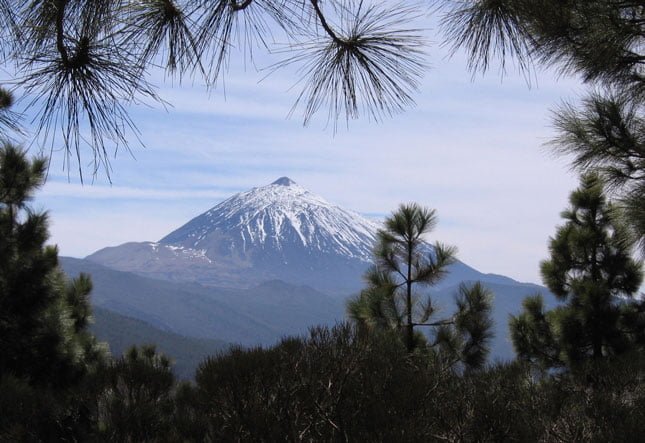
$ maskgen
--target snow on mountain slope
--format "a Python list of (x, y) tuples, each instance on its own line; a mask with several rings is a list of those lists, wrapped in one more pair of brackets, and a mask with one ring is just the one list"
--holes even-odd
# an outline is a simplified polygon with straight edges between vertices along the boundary
[(178, 281), (191, 281), (208, 285), (247, 288), (267, 280), (277, 279), (296, 284), (304, 284), (332, 293), (345, 295), (360, 288), (362, 274), (370, 262), (372, 248), (378, 226), (356, 213), (343, 209), (308, 191), (287, 177), (283, 177), (266, 186), (258, 187), (235, 195), (195, 218), (157, 242), (129, 243), (100, 250), (86, 258), (92, 261), (119, 270), (133, 272), (152, 277)]
[(206, 257), (226, 255), (247, 259), (259, 250), (282, 252), (285, 257), (295, 248), (311, 254), (315, 253), (337, 255), (369, 263), (377, 226), (359, 215), (331, 204), (318, 195), (313, 194), (286, 177), (282, 177), (271, 184), (234, 195), (165, 237), (158, 243), (165, 245), (205, 252)]

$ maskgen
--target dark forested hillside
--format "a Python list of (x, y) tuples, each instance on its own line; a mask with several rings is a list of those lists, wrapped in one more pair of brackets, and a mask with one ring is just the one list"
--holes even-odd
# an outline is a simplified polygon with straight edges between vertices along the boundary
[(198, 364), (207, 357), (226, 350), (229, 346), (226, 342), (210, 339), (203, 339), (187, 337), (158, 329), (140, 320), (122, 315), (99, 307), (93, 307), (93, 314), (94, 321), (89, 330), (96, 336), (99, 341), (108, 342), (112, 355), (117, 356), (121, 355), (132, 346), (155, 345), (157, 349), (170, 357), (173, 364), (173, 371), (179, 379), (193, 379)]

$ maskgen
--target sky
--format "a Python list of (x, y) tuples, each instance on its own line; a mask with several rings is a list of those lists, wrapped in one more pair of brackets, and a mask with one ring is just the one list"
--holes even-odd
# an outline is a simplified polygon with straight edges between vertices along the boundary
[[(430, 18), (420, 25), (428, 27), (427, 70), (415, 98), (416, 106), (381, 122), (370, 121), (366, 116), (334, 129), (326, 120), (324, 111), (304, 128), (301, 109), (289, 114), (298, 94), (298, 74), (290, 69), (269, 74), (265, 68), (277, 59), (262, 55), (256, 61), (259, 71), (234, 52), (225, 84), (209, 92), (199, 81), (165, 82), (161, 73), (152, 73), (151, 79), (169, 105), (165, 108), (158, 105), (132, 107), (131, 114), (139, 129), (144, 148), (132, 142), (132, 154), (120, 150), (112, 160), (111, 183), (102, 172), (82, 185), (74, 169), (66, 171), (62, 152), (52, 154), (48, 181), (33, 203), (34, 208), (48, 210), (51, 222), (51, 242), (58, 245), (61, 256), (83, 257), (101, 248), (132, 241), (155, 241), (235, 193), (270, 183), (283, 175), (331, 202), (378, 220), (389, 214), (402, 202), (415, 202), (437, 210), (440, 223), (428, 238), (457, 246), (459, 259), (480, 271), (505, 275), (521, 281), (540, 283), (539, 262), (547, 257), (548, 237), (554, 234), (570, 192), (577, 186), (577, 176), (569, 171), (566, 159), (553, 156), (545, 145), (555, 134), (551, 124), (552, 110), (565, 99), (575, 101), (585, 90), (576, 79), (558, 77), (552, 70), (537, 70), (529, 88), (524, 76), (511, 70), (502, 78), (494, 65), (487, 74), (474, 76), (466, 69), (465, 56), (459, 52), (450, 59)], [(83, 156), (88, 163), (92, 156), (87, 150)]]

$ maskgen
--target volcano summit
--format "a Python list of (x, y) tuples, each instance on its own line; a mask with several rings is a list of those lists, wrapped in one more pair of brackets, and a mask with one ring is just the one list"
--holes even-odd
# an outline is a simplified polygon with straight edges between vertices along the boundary
[(331, 293), (348, 294), (361, 286), (360, 276), (370, 263), (377, 225), (356, 213), (343, 209), (308, 191), (287, 177), (281, 177), (269, 185), (255, 188), (235, 195), (193, 219), (157, 242), (129, 243), (99, 250), (87, 259), (118, 270), (133, 272), (152, 277), (180, 281), (190, 281), (208, 285), (246, 288), (264, 281), (277, 279), (294, 284), (305, 284)]

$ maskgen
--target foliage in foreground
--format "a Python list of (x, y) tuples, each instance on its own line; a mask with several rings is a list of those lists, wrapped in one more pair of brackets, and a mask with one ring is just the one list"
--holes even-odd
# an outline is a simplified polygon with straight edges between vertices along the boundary
[(529, 366), (518, 363), (494, 365), (480, 371), (458, 372), (420, 349), (411, 354), (407, 353), (398, 334), (363, 335), (348, 325), (339, 325), (332, 329), (315, 328), (307, 339), (289, 339), (270, 349), (239, 350), (205, 361), (198, 370), (194, 392), (204, 436), (217, 440), (243, 439), (309, 441), (495, 441), (562, 440), (609, 441), (637, 436), (643, 430), (639, 420), (644, 419), (645, 391), (642, 376), (643, 356), (638, 354), (608, 363), (586, 365), (576, 378), (568, 374), (542, 379), (535, 378)]
[(435, 4), (443, 10), (442, 26), (450, 45), (467, 50), (470, 68), (475, 71), (486, 71), (493, 59), (498, 58), (502, 64), (514, 59), (522, 70), (528, 71), (533, 63), (556, 67), (561, 73), (576, 75), (592, 88), (579, 104), (565, 102), (555, 110), (553, 122), (558, 134), (550, 143), (553, 150), (567, 158), (573, 168), (582, 173), (597, 173), (604, 180), (616, 201), (624, 210), (624, 217), (635, 240), (639, 242), (641, 253), (645, 256), (645, 141), (644, 137), (645, 59), (645, 10), (642, 2), (615, 0), (490, 0), (455, 1), (435, 0)]
[(58, 265), (58, 250), (45, 244), (49, 237), (47, 213), (33, 211), (28, 204), (37, 189), (44, 184), (46, 160), (41, 158), (30, 160), (23, 150), (5, 142), (0, 149), (0, 436), (2, 441), (30, 441), (46, 435), (47, 440), (61, 440), (72, 434), (77, 439), (84, 439), (83, 431), (71, 431), (76, 425), (90, 420), (87, 410), (75, 398), (85, 391), (85, 381), (104, 363), (105, 349), (86, 328), (92, 316), (88, 297), (92, 286), (88, 276), (82, 274), (74, 280), (67, 279)]
[(0, 439), (38, 441), (52, 438), (103, 441), (504, 441), (632, 441), (642, 435), (645, 418), (645, 355), (637, 353), (583, 365), (574, 377), (570, 372), (538, 379), (530, 367), (521, 363), (498, 364), (478, 371), (456, 372), (420, 349), (409, 354), (398, 335), (391, 333), (366, 335), (343, 323), (333, 328), (314, 328), (307, 338), (289, 338), (268, 349), (237, 349), (206, 359), (198, 369), (194, 383), (175, 383), (166, 359), (151, 348), (134, 349), (87, 377), (82, 389), (69, 390), (67, 402), (8, 376), (0, 380)]
[[(36, 112), (37, 135), (45, 145), (55, 149), (62, 141), (68, 163), (76, 161), (80, 172), (88, 149), (94, 168), (104, 167), (108, 176), (110, 151), (116, 152), (139, 138), (139, 133), (130, 115), (129, 107), (142, 101), (163, 103), (149, 77), (159, 68), (177, 79), (197, 76), (213, 89), (222, 79), (232, 58), (252, 59), (253, 52), (280, 52), (283, 56), (271, 68), (296, 65), (302, 89), (294, 106), (303, 109), (305, 124), (319, 110), (326, 111), (331, 122), (366, 115), (377, 120), (410, 107), (425, 67), (420, 32), (409, 24), (420, 13), (411, 1), (394, 4), (348, 0), (223, 0), (212, 2), (197, 0), (105, 0), (99, 1), (71, 0), (11, 2), (2, 0), (0, 4), (0, 64), (23, 90), (26, 106)], [(0, 127), (16, 127), (14, 115), (0, 113)], [(0, 112), (8, 92), (0, 86)]]

